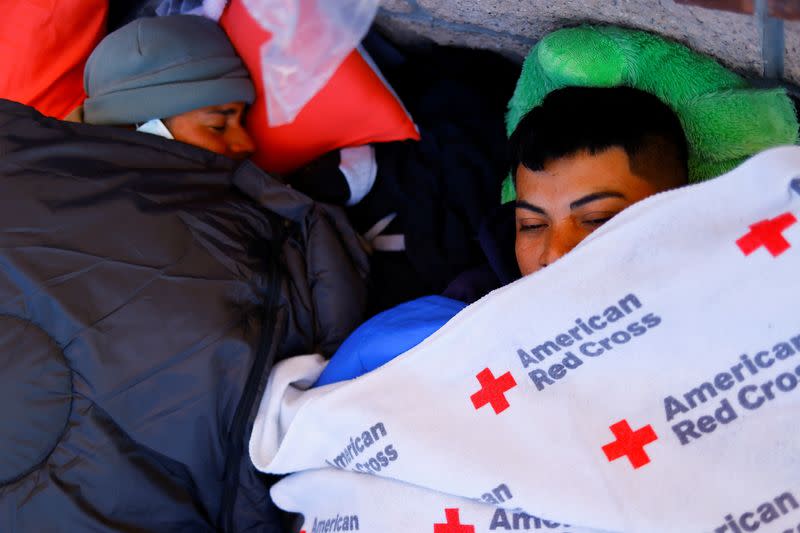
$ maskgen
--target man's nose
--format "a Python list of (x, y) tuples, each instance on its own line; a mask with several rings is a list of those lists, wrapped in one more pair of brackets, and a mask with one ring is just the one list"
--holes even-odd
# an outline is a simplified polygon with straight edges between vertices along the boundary
[(244, 159), (252, 155), (255, 150), (255, 145), (251, 137), (243, 127), (240, 126), (232, 129), (229, 133), (228, 144), (229, 151), (233, 159)]
[(569, 228), (553, 228), (550, 232), (540, 256), (539, 263), (541, 267), (545, 267), (553, 263), (559, 259), (574, 248), (580, 241), (579, 237)]

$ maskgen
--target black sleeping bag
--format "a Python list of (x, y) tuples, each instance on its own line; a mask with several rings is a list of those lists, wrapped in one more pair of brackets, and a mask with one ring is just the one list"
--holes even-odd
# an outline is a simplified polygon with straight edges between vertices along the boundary
[(0, 409), (0, 532), (152, 531), (283, 531), (267, 491), (269, 481), (251, 468), (246, 443), (269, 369), (277, 358), (316, 351), (330, 354), (361, 320), (365, 301), (366, 256), (339, 211), (313, 202), (254, 168), (184, 144), (133, 131), (67, 123), (45, 118), (28, 107), (0, 100)]

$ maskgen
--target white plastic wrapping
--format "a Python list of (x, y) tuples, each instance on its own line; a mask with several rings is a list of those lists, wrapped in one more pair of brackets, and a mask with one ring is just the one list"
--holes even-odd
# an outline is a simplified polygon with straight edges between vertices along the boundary
[[(359, 44), (366, 34), (376, 14), (380, 0), (242, 0), (249, 13), (273, 37), (260, 49), (269, 126), (278, 126), (291, 123), (303, 108), (326, 84), (344, 60)], [(154, 8), (157, 15), (187, 14), (204, 16), (218, 21), (228, 0), (163, 0)]]
[(291, 123), (303, 108), (329, 80), (347, 56), (355, 49), (366, 34), (379, 7), (379, 0), (242, 0), (252, 17), (273, 36), (260, 50), (267, 102), (268, 122), (272, 127)]
[(158, 16), (163, 16), (177, 14), (187, 14), (204, 16), (218, 21), (228, 0), (162, 0), (156, 7), (155, 11)]

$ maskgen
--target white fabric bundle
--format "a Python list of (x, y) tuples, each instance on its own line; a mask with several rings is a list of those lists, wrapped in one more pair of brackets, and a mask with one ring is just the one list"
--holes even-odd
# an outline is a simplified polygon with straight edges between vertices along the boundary
[[(786, 147), (765, 152), (719, 179), (651, 197), (619, 214), (556, 264), (495, 292), (464, 310), (428, 340), (381, 368), (352, 381), (304, 391), (322, 369), (322, 359), (313, 356), (290, 359), (276, 367), (263, 398), (250, 443), (251, 459), (260, 470), (275, 473), (296, 473), (274, 487), (271, 495), (280, 506), (305, 514), (305, 532), (358, 530), (362, 531), (460, 533), (521, 529), (561, 530), (553, 523), (609, 531), (785, 531), (800, 525), (800, 430), (796, 421), (800, 395), (800, 147)], [(518, 519), (515, 529), (512, 511), (504, 511), (507, 521), (497, 520), (494, 505), (550, 520)]]

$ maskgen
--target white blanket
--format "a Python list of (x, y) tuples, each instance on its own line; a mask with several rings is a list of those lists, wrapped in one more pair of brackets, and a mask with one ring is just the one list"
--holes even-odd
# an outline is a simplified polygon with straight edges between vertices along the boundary
[(273, 499), (285, 508), (305, 514), (305, 532), (345, 531), (462, 533), (528, 529), (565, 530), (746, 532), (796, 530), (800, 521), (800, 228), (800, 147), (785, 147), (761, 154), (722, 178), (651, 197), (619, 214), (556, 264), (493, 293), (463, 311), (429, 339), (378, 370), (351, 381), (305, 391), (323, 366), (316, 356), (289, 359), (274, 369), (249, 443), (252, 462), (266, 473), (296, 473), (272, 488)]

